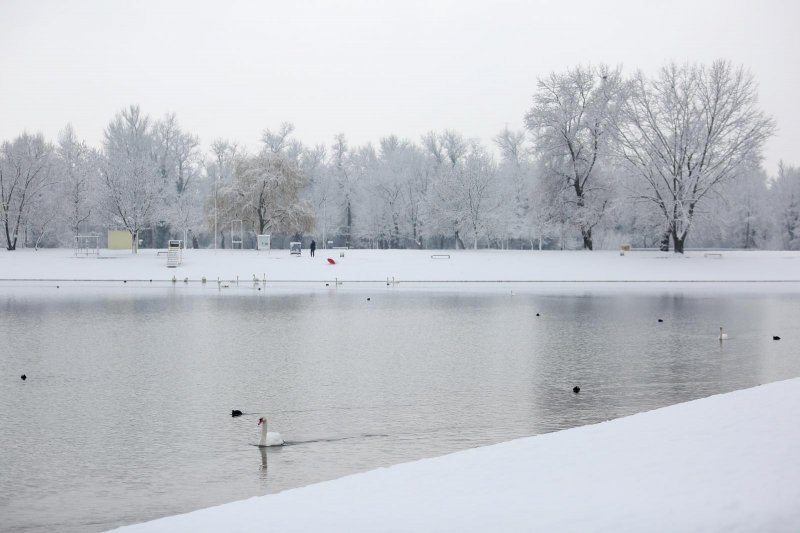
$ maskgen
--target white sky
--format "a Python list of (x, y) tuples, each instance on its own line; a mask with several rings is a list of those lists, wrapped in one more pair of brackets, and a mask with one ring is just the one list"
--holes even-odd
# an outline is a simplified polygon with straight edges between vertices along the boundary
[(506, 125), (520, 129), (538, 77), (582, 63), (621, 64), (628, 74), (638, 67), (652, 73), (667, 60), (708, 62), (721, 57), (750, 68), (759, 82), (762, 107), (778, 120), (778, 135), (767, 144), (767, 171), (775, 173), (778, 160), (800, 164), (800, 42), (795, 33), (800, 3), (789, 0), (746, 1), (742, 0), (596, 1), (426, 1), (414, 0), (338, 2), (328, 1), (138, 1), (0, 0), (0, 139), (9, 139), (24, 131), (41, 131), (52, 140), (67, 122), (72, 122), (80, 136), (97, 145), (110, 118), (126, 105), (137, 103), (154, 118), (173, 111), (186, 129), (199, 135), (205, 145), (222, 136), (255, 147), (264, 128), (277, 128), (282, 121), (294, 121), (298, 138), (309, 144), (330, 143), (334, 134), (344, 132), (352, 146), (393, 133), (416, 141), (426, 131), (450, 128), (487, 142)]

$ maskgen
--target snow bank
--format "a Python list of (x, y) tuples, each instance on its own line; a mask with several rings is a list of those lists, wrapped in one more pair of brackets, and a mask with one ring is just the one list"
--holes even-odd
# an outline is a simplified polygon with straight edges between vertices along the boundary
[[(546, 251), (514, 251), (346, 250), (342, 258), (340, 250), (318, 250), (316, 258), (310, 258), (306, 250), (302, 257), (290, 256), (287, 250), (277, 250), (270, 253), (247, 250), (185, 250), (182, 265), (175, 269), (166, 268), (166, 255), (157, 255), (155, 250), (143, 250), (138, 255), (102, 250), (100, 258), (75, 257), (70, 249), (49, 249), (40, 251), (24, 250), (0, 253), (0, 279), (87, 280), (169, 280), (173, 277), (195, 281), (205, 277), (210, 281), (218, 279), (249, 281), (254, 277), (274, 282), (385, 281), (389, 279), (399, 283), (471, 281), (484, 282), (617, 282), (624, 281), (647, 282), (697, 282), (800, 281), (800, 252), (722, 252), (720, 256), (691, 251), (685, 255), (655, 252), (632, 252), (620, 257), (618, 252)], [(337, 261), (335, 265), (328, 264), (329, 257)]]
[(367, 472), (327, 482), (122, 528), (125, 533), (192, 531), (256, 531), (305, 532), (446, 531), (470, 532), (501, 531), (771, 531), (800, 531), (800, 426), (800, 378), (681, 404), (620, 419)]

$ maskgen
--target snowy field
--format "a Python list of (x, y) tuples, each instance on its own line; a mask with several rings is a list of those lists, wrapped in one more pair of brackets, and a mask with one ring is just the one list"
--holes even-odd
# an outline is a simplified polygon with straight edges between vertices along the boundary
[[(306, 249), (301, 257), (291, 256), (287, 250), (275, 250), (269, 253), (249, 250), (184, 250), (182, 264), (176, 268), (166, 268), (166, 255), (158, 255), (156, 250), (141, 250), (136, 256), (126, 252), (101, 250), (99, 257), (76, 257), (70, 249), (0, 251), (0, 280), (122, 280), (167, 281), (174, 276), (180, 281), (186, 278), (195, 283), (205, 277), (210, 281), (229, 280), (252, 281), (254, 277), (269, 282), (353, 282), (393, 280), (397, 284), (417, 282), (609, 282), (767, 282), (800, 281), (800, 252), (773, 251), (691, 252), (684, 255), (656, 252), (630, 252), (623, 256), (613, 251), (506, 251), (490, 250), (470, 251), (396, 250), (318, 250), (315, 258), (310, 258)], [(327, 258), (333, 259), (337, 264), (329, 265)]]
[(793, 532), (800, 530), (800, 428), (800, 378), (680, 404), (620, 419), (380, 469), (327, 482), (122, 528), (124, 532), (275, 531), (287, 532), (338, 531), (344, 532), (407, 531), (609, 531), (624, 532), (673, 531), (750, 531)]

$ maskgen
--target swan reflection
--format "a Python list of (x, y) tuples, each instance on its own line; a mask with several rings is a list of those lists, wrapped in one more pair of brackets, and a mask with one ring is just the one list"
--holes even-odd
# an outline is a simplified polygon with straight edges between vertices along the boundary
[(261, 469), (262, 471), (266, 471), (268, 467), (267, 454), (266, 448), (264, 447), (259, 447), (259, 449), (261, 456)]

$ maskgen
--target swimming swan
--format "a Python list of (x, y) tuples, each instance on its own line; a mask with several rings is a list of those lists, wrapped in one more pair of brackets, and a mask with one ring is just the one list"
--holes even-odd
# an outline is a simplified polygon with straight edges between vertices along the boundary
[(269, 446), (280, 446), (284, 444), (281, 434), (277, 432), (267, 432), (267, 418), (263, 416), (259, 418), (258, 425), (262, 425), (261, 432), (261, 438), (258, 446), (262, 447)]
[(720, 327), (720, 333), (718, 338), (720, 341), (729, 339), (727, 334), (723, 332), (723, 327)]

